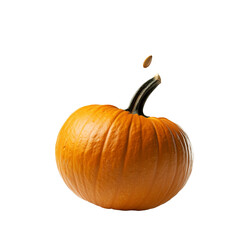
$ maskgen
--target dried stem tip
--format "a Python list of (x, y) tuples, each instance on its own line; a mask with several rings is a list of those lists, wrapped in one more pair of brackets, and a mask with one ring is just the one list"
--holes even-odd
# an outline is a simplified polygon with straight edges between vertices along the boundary
[(149, 67), (150, 63), (151, 65), (152, 59), (152, 55), (151, 55), (149, 56), (145, 59), (145, 60), (143, 64), (144, 69), (145, 68)]
[(158, 75), (160, 74), (156, 74), (154, 77), (154, 79), (159, 81), (160, 84), (161, 82), (161, 77)]

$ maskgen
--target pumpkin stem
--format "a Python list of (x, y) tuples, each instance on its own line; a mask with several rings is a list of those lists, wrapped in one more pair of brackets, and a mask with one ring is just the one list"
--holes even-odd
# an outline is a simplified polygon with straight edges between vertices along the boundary
[(148, 97), (157, 86), (161, 83), (161, 79), (159, 75), (157, 74), (151, 79), (144, 83), (138, 90), (131, 101), (129, 106), (126, 110), (133, 114), (137, 114), (142, 115), (146, 117), (143, 113), (143, 108), (146, 101)]

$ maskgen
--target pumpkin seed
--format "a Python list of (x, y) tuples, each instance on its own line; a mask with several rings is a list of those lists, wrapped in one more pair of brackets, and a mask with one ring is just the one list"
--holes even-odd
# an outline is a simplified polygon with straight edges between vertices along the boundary
[(143, 63), (143, 67), (145, 68), (149, 67), (149, 66), (151, 63), (152, 59), (152, 55), (151, 55), (147, 57)]

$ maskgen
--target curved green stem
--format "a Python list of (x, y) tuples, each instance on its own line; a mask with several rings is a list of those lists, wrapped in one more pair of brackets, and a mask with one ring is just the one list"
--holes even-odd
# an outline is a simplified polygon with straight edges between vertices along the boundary
[(158, 74), (154, 76), (154, 77), (143, 84), (136, 93), (131, 101), (129, 106), (126, 110), (133, 114), (137, 114), (142, 115), (146, 117), (143, 112), (143, 108), (146, 101), (149, 96), (156, 87), (161, 83), (161, 79), (159, 75)]

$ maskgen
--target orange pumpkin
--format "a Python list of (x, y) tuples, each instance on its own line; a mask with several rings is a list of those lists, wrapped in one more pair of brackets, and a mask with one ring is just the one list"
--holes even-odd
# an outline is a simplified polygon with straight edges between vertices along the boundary
[(105, 208), (109, 208), (125, 210), (141, 210), (153, 208), (162, 204), (168, 201), (180, 191), (188, 179), (192, 168), (192, 155), (190, 142), (185, 132), (176, 124), (165, 118), (146, 117), (143, 113), (143, 107), (146, 100), (149, 95), (157, 86), (161, 82), (159, 75), (157, 75), (145, 83), (137, 92), (132, 100), (128, 109), (123, 110), (111, 105), (92, 105), (83, 107), (74, 112), (67, 120), (61, 129), (58, 136), (56, 144), (56, 160), (59, 171), (67, 186), (78, 196), (90, 202)]

